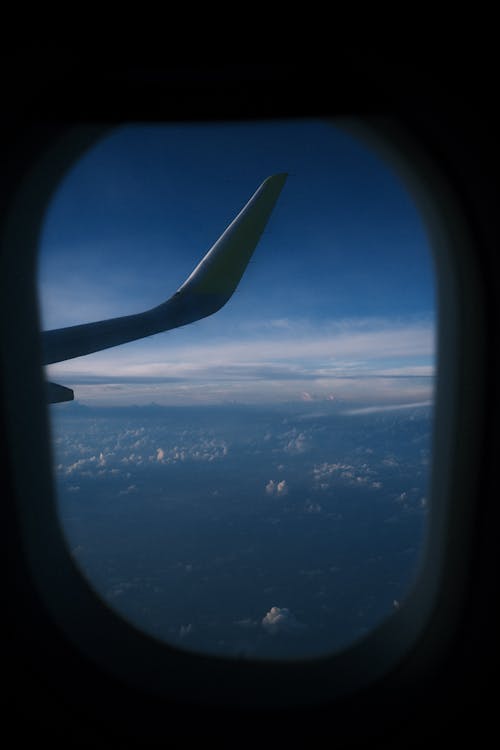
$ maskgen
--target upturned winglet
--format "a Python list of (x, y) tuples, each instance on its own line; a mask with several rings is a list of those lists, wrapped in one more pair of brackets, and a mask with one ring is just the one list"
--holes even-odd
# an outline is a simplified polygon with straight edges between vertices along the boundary
[(263, 232), (288, 175), (284, 173), (268, 177), (260, 186), (244, 207), (180, 287), (167, 301), (142, 313), (43, 332), (43, 364), (50, 364), (85, 355), (188, 324), (217, 312), (232, 296), (239, 283)]

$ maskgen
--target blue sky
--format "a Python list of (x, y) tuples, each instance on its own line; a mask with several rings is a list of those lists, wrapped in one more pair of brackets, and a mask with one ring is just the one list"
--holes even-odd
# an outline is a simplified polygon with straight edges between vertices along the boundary
[(160, 303), (174, 292), (265, 178), (280, 171), (290, 174), (267, 228), (234, 297), (218, 314), (189, 326), (47, 368), (51, 379), (75, 388), (75, 398), (92, 404), (268, 402), (337, 399), (369, 406), (424, 402), (432, 398), (435, 311), (433, 267), (425, 227), (404, 185), (380, 157), (338, 125), (320, 121), (293, 121), (286, 123), (124, 126), (115, 130), (87, 153), (66, 176), (50, 206), (41, 237), (39, 279), (42, 328), (49, 329), (138, 312)]

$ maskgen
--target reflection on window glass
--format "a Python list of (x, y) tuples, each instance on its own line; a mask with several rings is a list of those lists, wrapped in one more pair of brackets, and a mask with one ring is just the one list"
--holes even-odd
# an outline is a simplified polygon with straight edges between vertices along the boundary
[(61, 184), (46, 217), (40, 248), (39, 289), (45, 330), (141, 312), (171, 296), (265, 178), (284, 171), (290, 174), (251, 262), (235, 294), (219, 312), (198, 322), (135, 342), (47, 367), (49, 380), (75, 389), (75, 401), (50, 406), (60, 519), (68, 545), (83, 574), (109, 606), (147, 633), (187, 650), (249, 658), (298, 658), (326, 654), (351, 645), (403, 605), (417, 574), (425, 543), (433, 409), (435, 307), (431, 256), (421, 220), (403, 184), (380, 158), (343, 130), (321, 121), (282, 123), (120, 127), (101, 140), (73, 168)]

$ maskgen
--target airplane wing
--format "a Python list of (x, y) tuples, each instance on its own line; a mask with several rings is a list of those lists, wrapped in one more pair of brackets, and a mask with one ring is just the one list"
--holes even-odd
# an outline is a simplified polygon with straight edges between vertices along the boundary
[[(141, 313), (49, 331), (42, 332), (43, 364), (47, 365), (92, 353), (188, 324), (217, 312), (230, 299), (240, 280), (256, 247), (288, 175), (283, 173), (268, 177), (260, 186), (244, 207), (184, 282), (171, 297), (159, 305)], [(47, 383), (49, 404), (73, 399), (72, 390), (53, 383)]]

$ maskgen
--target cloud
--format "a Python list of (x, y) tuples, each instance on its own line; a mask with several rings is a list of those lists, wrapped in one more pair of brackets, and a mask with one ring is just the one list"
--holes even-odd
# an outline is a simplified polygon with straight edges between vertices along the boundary
[(381, 375), (409, 374), (432, 375), (432, 365), (417, 366), (408, 362), (398, 365), (381, 366), (382, 358), (390, 360), (396, 357), (432, 357), (434, 352), (434, 329), (432, 324), (395, 324), (392, 320), (360, 319), (347, 321), (332, 321), (319, 324), (311, 323), (297, 334), (292, 330), (291, 335), (280, 334), (254, 338), (242, 337), (239, 332), (235, 338), (205, 343), (173, 344), (171, 335), (169, 351), (173, 355), (167, 359), (159, 355), (163, 348), (158, 343), (137, 345), (129, 344), (127, 348), (112, 354), (106, 351), (90, 355), (78, 363), (60, 363), (59, 368), (88, 375), (101, 373), (107, 376), (114, 374), (141, 377), (175, 376), (181, 377), (210, 368), (254, 366), (294, 362), (306, 366), (313, 361), (315, 371), (321, 362), (325, 369), (356, 371), (368, 361), (378, 362), (377, 369)]
[(368, 414), (389, 411), (403, 410), (408, 409), (424, 407), (431, 407), (434, 403), (430, 400), (419, 402), (414, 402), (399, 404), (382, 404), (371, 406), (351, 409), (343, 411), (343, 415), (351, 415)]
[(381, 461), (384, 466), (392, 467), (396, 467), (400, 466), (398, 461), (394, 456), (390, 455)]
[(134, 484), (128, 486), (125, 490), (122, 490), (118, 493), (121, 495), (126, 495), (135, 493), (137, 490), (137, 486)]
[(286, 480), (275, 481), (271, 479), (266, 485), (265, 492), (269, 495), (273, 495), (284, 496), (288, 494), (288, 486)]
[(62, 463), (57, 466), (58, 471), (63, 471), (67, 475), (75, 474), (77, 473), (83, 475), (91, 475), (92, 473), (91, 469), (94, 469), (97, 460), (95, 456), (90, 456), (92, 457), (79, 459), (65, 467)]
[(175, 440), (173, 445), (156, 449), (156, 455), (150, 455), (149, 460), (164, 464), (191, 461), (206, 461), (211, 462), (225, 457), (228, 453), (229, 447), (226, 441), (214, 438), (210, 436), (194, 434), (191, 433), (187, 435), (183, 435), (181, 440)]
[[(335, 401), (388, 404), (395, 402), (413, 405), (418, 402), (432, 403), (433, 389), (432, 378), (419, 378), (409, 377), (395, 378), (372, 376), (362, 372), (346, 375), (333, 372), (298, 372), (295, 367), (292, 378), (292, 368), (284, 368), (279, 376), (267, 377), (262, 367), (257, 374), (243, 376), (243, 366), (238, 376), (226, 372), (223, 377), (220, 370), (198, 371), (171, 385), (165, 378), (145, 376), (134, 382), (124, 379), (120, 389), (113, 389), (101, 383), (97, 376), (94, 384), (84, 383), (77, 374), (54, 372), (50, 374), (51, 379), (74, 389), (78, 400), (81, 404), (114, 406), (149, 404), (153, 401), (160, 405), (205, 405), (235, 403), (253, 404), (295, 402), (301, 401), (301, 390), (314, 383), (314, 402), (328, 401), (332, 391), (336, 394)], [(117, 375), (115, 380), (120, 381), (121, 376)]]
[(313, 476), (316, 481), (321, 481), (330, 477), (336, 473), (340, 473), (344, 476), (355, 468), (351, 465), (342, 463), (329, 463), (325, 462), (321, 464), (315, 465), (313, 469)]
[(47, 367), (50, 378), (77, 388), (77, 397), (88, 401), (114, 403), (144, 403), (153, 400), (163, 403), (216, 403), (233, 399), (249, 403), (264, 400), (290, 401), (328, 399), (332, 396), (364, 400), (371, 398), (381, 402), (423, 401), (432, 398), (434, 343), (434, 329), (431, 323), (399, 323), (382, 319), (361, 319), (318, 323), (303, 321), (298, 324), (282, 320), (251, 335), (239, 327), (230, 338), (218, 338), (209, 343), (197, 340), (187, 345), (182, 338), (168, 334), (168, 357), (166, 335), (54, 365)]
[(322, 506), (318, 503), (314, 503), (310, 501), (309, 500), (306, 506), (306, 512), (310, 514), (318, 514), (322, 512)]
[(305, 433), (301, 432), (290, 439), (284, 449), (285, 452), (292, 454), (298, 454), (303, 453), (307, 451), (309, 446), (308, 443), (308, 439)]
[(318, 488), (322, 490), (328, 490), (334, 483), (339, 481), (348, 485), (364, 485), (368, 484), (375, 489), (380, 489), (383, 483), (376, 481), (376, 471), (365, 463), (355, 466), (350, 464), (325, 462), (314, 466), (312, 470), (313, 480)]
[(238, 621), (234, 621), (236, 622), (234, 623), (240, 627), (248, 629), (253, 628), (255, 628), (259, 623), (254, 620), (250, 618), (246, 618)]
[(295, 633), (304, 629), (304, 625), (298, 621), (288, 608), (281, 608), (274, 605), (266, 614), (261, 622), (262, 626), (269, 634), (274, 635), (280, 633)]

